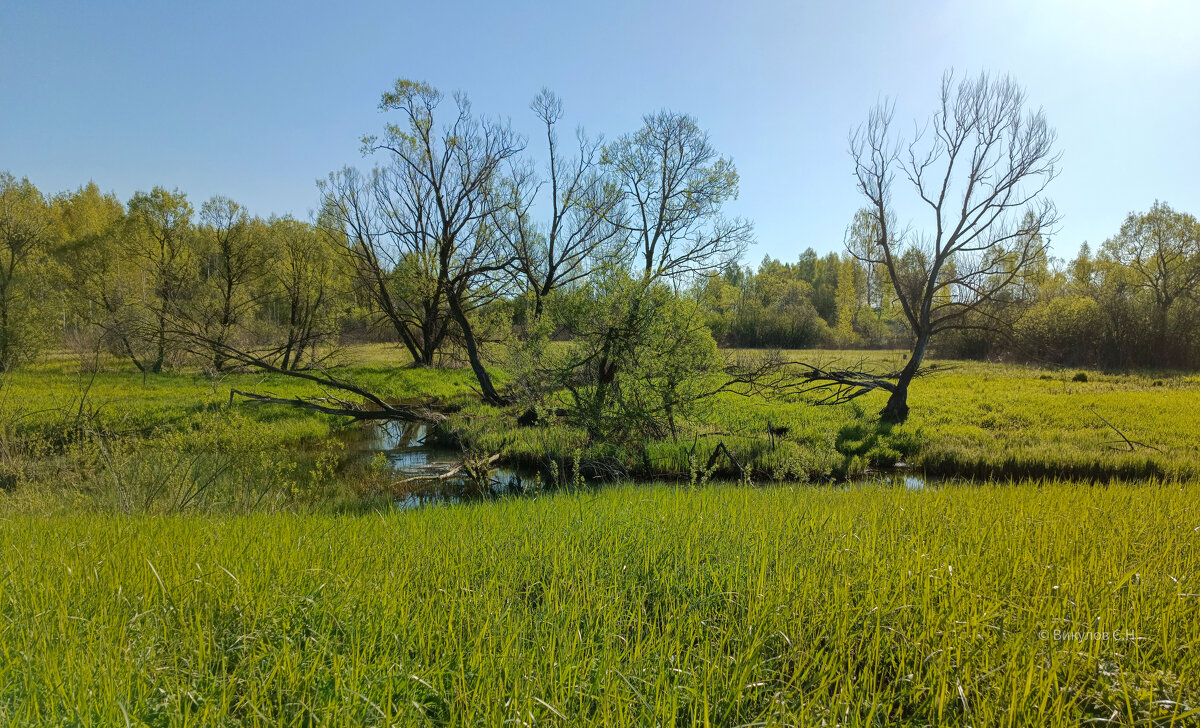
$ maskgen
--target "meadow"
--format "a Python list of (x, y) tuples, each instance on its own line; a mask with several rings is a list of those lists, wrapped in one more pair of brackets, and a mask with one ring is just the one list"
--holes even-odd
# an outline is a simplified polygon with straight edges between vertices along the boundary
[[(349, 349), (338, 373), (398, 401), (432, 400), (449, 413), (441, 432), (469, 458), (500, 455), (496, 463), (555, 464), (558, 480), (539, 480), (523, 494), (402, 508), (401, 474), (351, 460), (345, 447), (359, 426), (297, 408), (230, 401), (230, 388), (287, 396), (315, 393), (295, 380), (264, 375), (185, 372), (145, 377), (111, 362), (88, 372), (67, 356), (4, 377), (0, 397), (4, 470), (0, 499), (0, 724), (97, 726), (532, 725), (790, 726), (795, 725), (1194, 725), (1200, 718), (1200, 451), (1200, 379), (1181, 374), (1083, 372), (975, 362), (937, 362), (944, 370), (913, 385), (913, 416), (900, 427), (880, 426), (874, 394), (844, 405), (816, 406), (798, 394), (768, 399), (722, 394), (678, 437), (646, 443), (642, 451), (587, 444), (584, 433), (558, 418), (518, 428), (515, 410), (480, 405), (469, 370), (395, 368), (392, 348), (372, 346)], [(898, 353), (785, 352), (796, 361), (854, 357), (885, 367)], [(720, 441), (750, 470), (735, 484), (727, 463), (707, 471), (703, 462)], [(616, 462), (631, 475), (621, 482), (599, 482), (580, 463)]]
[(726, 725), (1195, 725), (1200, 707), (1200, 514), (1194, 486), (1026, 482), (907, 490), (883, 485), (772, 487), (637, 485), (361, 516), (265, 514), (222, 516), (11, 515), (0, 521), (0, 721), (7, 725), (296, 726), (327, 725)]

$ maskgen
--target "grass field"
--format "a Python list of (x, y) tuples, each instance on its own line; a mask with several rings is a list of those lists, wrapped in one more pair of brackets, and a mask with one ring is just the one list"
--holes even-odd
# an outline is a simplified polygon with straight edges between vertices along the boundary
[(363, 516), (261, 514), (231, 517), (10, 516), (0, 522), (0, 723), (7, 725), (137, 726), (499, 725), (976, 725), (1195, 725), (1200, 713), (1200, 507), (1194, 486), (1029, 483), (909, 490), (875, 486), (769, 488), (638, 486)]
[[(478, 405), (470, 371), (395, 368), (395, 350), (374, 346), (353, 349), (339, 373), (396, 400), (429, 399), (456, 406), (445, 427), (468, 451), (526, 464), (603, 457), (620, 461), (642, 481), (592, 488), (574, 476), (558, 491), (408, 510), (394, 509), (390, 475), (347, 461), (340, 446), (355, 431), (336, 419), (287, 407), (229, 404), (230, 387), (285, 396), (315, 392), (283, 377), (181, 373), (144, 377), (113, 364), (92, 376), (65, 357), (0, 379), (0, 724), (77, 726), (562, 725), (790, 726), (795, 725), (1196, 725), (1200, 711), (1200, 379), (1184, 375), (1087, 373), (960, 361), (913, 386), (911, 421), (891, 429), (878, 425), (879, 398), (820, 408), (795, 395), (768, 400), (724, 395), (708, 402), (680, 437), (631, 446), (595, 446), (565, 421), (517, 428), (517, 410)], [(698, 468), (718, 441), (752, 468), (754, 487), (715, 484)], [(900, 459), (926, 475), (967, 476), (914, 490), (860, 478)], [(863, 356), (885, 368), (900, 355), (788, 352), (797, 361)], [(772, 446), (767, 424), (789, 430)]]

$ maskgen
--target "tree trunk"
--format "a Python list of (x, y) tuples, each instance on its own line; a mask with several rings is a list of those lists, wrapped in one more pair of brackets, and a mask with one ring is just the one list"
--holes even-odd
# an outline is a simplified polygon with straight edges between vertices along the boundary
[(7, 292), (7, 285), (0, 288), (0, 371), (9, 371), (11, 362), (9, 312)]
[(882, 421), (898, 424), (904, 422), (907, 418), (909, 411), (907, 403), (908, 386), (911, 379), (902, 376), (897, 383), (896, 388), (890, 396), (887, 403), (880, 413)]
[(165, 360), (166, 349), (165, 340), (165, 333), (160, 330), (157, 340), (155, 355), (150, 365), (150, 373), (158, 374), (162, 372)]
[(162, 372), (164, 366), (167, 349), (167, 325), (166, 302), (156, 314), (155, 351), (154, 357), (150, 364), (150, 373), (158, 374)]
[(1169, 334), (1169, 313), (1170, 301), (1165, 301), (1158, 304), (1155, 323), (1157, 331), (1158, 354), (1160, 358), (1161, 366), (1172, 366), (1176, 364), (1172, 343)]
[(451, 295), (447, 297), (451, 314), (459, 326), (462, 333), (471, 367), (479, 383), (483, 399), (489, 403), (499, 405), (507, 404), (507, 400), (499, 394), (495, 388), (487, 371), (482, 362), (471, 326), (456, 296)]
[(886, 422), (898, 424), (903, 422), (907, 419), (909, 412), (907, 401), (908, 389), (911, 382), (919, 370), (928, 346), (929, 333), (918, 334), (917, 341), (909, 361), (901, 371), (895, 386), (885, 406), (880, 412), (881, 418)]
[(397, 336), (408, 351), (414, 362), (419, 364), (423, 362), (427, 352), (419, 348), (416, 343), (410, 335), (405, 324), (397, 317), (388, 312), (386, 314), (397, 334)]

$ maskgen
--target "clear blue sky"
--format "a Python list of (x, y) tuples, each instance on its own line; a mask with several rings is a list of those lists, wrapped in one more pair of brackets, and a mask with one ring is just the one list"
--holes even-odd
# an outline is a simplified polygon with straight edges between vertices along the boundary
[[(1100, 0), (780, 2), (377, 2), (5, 2), (0, 5), (0, 166), (50, 192), (76, 187), (90, 179), (126, 200), (135, 190), (161, 185), (181, 188), (197, 203), (214, 194), (227, 194), (260, 213), (308, 214), (316, 202), (315, 179), (347, 163), (361, 164), (357, 140), (385, 123), (376, 106), (380, 93), (401, 75), (469, 94), (478, 110), (509, 117), (518, 128), (533, 131), (527, 101), (545, 84), (566, 101), (569, 122), (612, 137), (636, 128), (643, 113), (663, 108), (693, 113), (741, 172), (741, 195), (733, 211), (755, 221), (759, 243), (747, 257), (754, 264), (766, 254), (790, 260), (808, 245), (822, 252), (840, 249), (845, 226), (858, 206), (846, 145), (847, 133), (883, 94), (896, 98), (899, 120), (928, 116), (943, 69), (1007, 71), (1022, 83), (1059, 132), (1064, 169), (1050, 190), (1065, 217), (1054, 248), (1069, 257), (1083, 239), (1098, 243), (1115, 232), (1127, 212), (1147, 209), (1156, 198), (1200, 214), (1200, 3), (1193, 0)], [(919, 225), (922, 218), (901, 209), (900, 216)]]

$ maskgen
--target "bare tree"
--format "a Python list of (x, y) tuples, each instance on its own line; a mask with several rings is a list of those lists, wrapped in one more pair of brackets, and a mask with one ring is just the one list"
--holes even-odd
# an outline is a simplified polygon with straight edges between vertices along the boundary
[[(873, 109), (866, 124), (852, 132), (850, 144), (858, 188), (867, 199), (878, 241), (874, 248), (850, 249), (865, 265), (883, 264), (915, 341), (907, 365), (893, 374), (873, 376), (860, 371), (819, 370), (805, 375), (849, 391), (878, 388), (891, 393), (881, 416), (890, 421), (903, 421), (908, 416), (908, 385), (917, 376), (932, 339), (940, 332), (968, 327), (1005, 325), (1004, 305), (1011, 297), (1002, 294), (1023, 282), (1026, 269), (1045, 259), (1046, 235), (1059, 219), (1055, 206), (1042, 194), (1055, 175), (1060, 156), (1054, 149), (1056, 137), (1041, 110), (1027, 112), (1025, 92), (1009, 77), (993, 78), (987, 75), (958, 81), (950, 71), (942, 79), (939, 111), (904, 144), (892, 132), (893, 105), (885, 102)], [(926, 213), (926, 226), (897, 230), (893, 183), (898, 175), (908, 184), (912, 202)]]
[[(563, 103), (553, 92), (543, 89), (529, 105), (544, 125), (548, 159), (545, 178), (539, 177), (529, 164), (515, 164), (505, 184), (508, 200), (496, 222), (496, 228), (515, 252), (515, 266), (527, 290), (534, 296), (534, 317), (542, 316), (545, 298), (554, 290), (577, 282), (588, 274), (595, 259), (611, 252), (622, 233), (622, 194), (598, 172), (602, 140), (588, 137), (581, 129), (576, 132), (578, 151), (574, 157), (565, 158), (560, 150), (556, 126), (563, 116)], [(541, 191), (548, 187), (548, 219), (543, 225), (535, 221), (533, 210)]]
[(499, 167), (524, 149), (524, 142), (507, 124), (475, 115), (465, 95), (455, 94), (456, 112), (452, 121), (439, 129), (434, 116), (444, 97), (427, 84), (401, 79), (382, 98), (379, 108), (400, 113), (401, 123), (387, 125), (383, 138), (365, 137), (365, 150), (389, 155), (392, 173), (390, 180), (406, 188), (399, 200), (413, 204), (420, 200), (420, 209), (397, 207), (389, 220), (395, 235), (410, 239), (408, 247), (432, 250), (436, 265), (438, 286), (442, 286), (450, 316), (461, 332), (467, 355), (485, 400), (496, 403), (503, 402), (485, 366), (469, 313), (497, 298), (505, 288), (515, 256), (492, 224), (506, 202), (496, 191)]
[(368, 178), (349, 166), (318, 183), (324, 198), (319, 225), (347, 258), (358, 284), (369, 293), (374, 308), (394, 331), (417, 365), (429, 366), (447, 337), (451, 326), (443, 281), (438, 270), (437, 236), (432, 227), (436, 214), (429, 186), (410, 168), (398, 164), (384, 169), (375, 169)]

